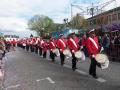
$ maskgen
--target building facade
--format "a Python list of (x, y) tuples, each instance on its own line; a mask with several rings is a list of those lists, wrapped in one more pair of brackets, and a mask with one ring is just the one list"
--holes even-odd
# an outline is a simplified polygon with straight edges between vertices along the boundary
[(120, 7), (116, 7), (118, 8), (115, 8), (100, 14), (95, 16), (92, 17), (94, 18), (90, 18), (86, 19), (88, 20), (88, 28), (91, 29), (89, 28), (94, 28), (101, 31), (102, 32), (114, 32), (119, 31), (120, 33)]
[(11, 41), (16, 40), (14, 41), (19, 41), (19, 36), (13, 35), (4, 35), (4, 39), (7, 41)]

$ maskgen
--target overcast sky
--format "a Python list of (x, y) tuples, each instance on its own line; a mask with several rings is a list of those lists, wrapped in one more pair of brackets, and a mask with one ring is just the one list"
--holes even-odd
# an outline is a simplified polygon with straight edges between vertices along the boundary
[[(65, 18), (69, 18), (69, 21), (71, 16), (71, 11), (70, 7), (71, 3), (80, 5), (84, 7), (91, 6), (91, 3), (98, 4), (106, 2), (111, 0), (0, 0), (0, 27), (1, 31), (4, 31), (15, 32), (16, 35), (16, 33), (21, 36), (19, 37), (24, 37), (28, 36), (32, 33), (34, 34), (33, 32), (29, 32), (27, 24), (28, 20), (33, 16), (37, 14), (42, 15), (46, 15), (53, 19), (55, 23), (63, 23), (63, 19)], [(103, 9), (109, 9), (117, 7), (115, 6), (120, 6), (120, 0), (116, 0), (117, 2), (118, 3), (112, 2), (114, 3), (108, 5)], [(79, 13), (81, 12), (80, 9), (78, 9), (74, 7), (73, 10), (73, 14)]]

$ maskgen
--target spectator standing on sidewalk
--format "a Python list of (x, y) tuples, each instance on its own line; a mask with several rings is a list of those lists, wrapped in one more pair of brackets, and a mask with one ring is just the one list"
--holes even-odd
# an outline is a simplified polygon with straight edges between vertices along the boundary
[(3, 41), (4, 40), (0, 40), (0, 66), (2, 63), (2, 59), (5, 55), (5, 45)]
[(114, 43), (115, 45), (119, 45), (120, 43), (120, 35), (118, 36), (116, 36)]
[(106, 33), (105, 33), (102, 39), (102, 42), (101, 42), (103, 49), (104, 47), (104, 52), (107, 53), (108, 53), (109, 48), (110, 44), (110, 39)]

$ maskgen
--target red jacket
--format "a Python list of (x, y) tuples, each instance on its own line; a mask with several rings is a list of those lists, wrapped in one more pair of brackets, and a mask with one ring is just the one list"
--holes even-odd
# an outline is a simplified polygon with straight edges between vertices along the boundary
[(83, 36), (82, 41), (81, 45), (83, 46), (86, 46), (86, 43), (87, 41)]
[(34, 37), (32, 40), (32, 45), (35, 45), (36, 39)]
[(17, 43), (13, 38), (13, 41), (11, 41), (11, 45), (12, 44), (16, 45)]
[(65, 50), (67, 46), (67, 41), (64, 39), (59, 39), (57, 43), (58, 48), (61, 50), (62, 53), (64, 49)]
[[(99, 42), (98, 44), (98, 39), (99, 38), (95, 37), (92, 39), (95, 41), (96, 45), (89, 39), (91, 38), (88, 38), (86, 44), (88, 51), (89, 55), (93, 55), (91, 54), (95, 55), (99, 53), (100, 49)], [(96, 48), (96, 46), (97, 46), (97, 47)]]
[(39, 47), (42, 48), (43, 48), (43, 45), (44, 41), (43, 40), (39, 40)]
[(42, 43), (43, 51), (47, 51), (49, 48), (49, 44), (48, 43), (44, 41), (43, 45)]
[(26, 45), (30, 45), (30, 40), (28, 38), (26, 41)]
[(34, 48), (35, 39), (33, 37), (31, 41), (31, 46)]
[(74, 52), (78, 51), (80, 48), (79, 43), (79, 39), (77, 37), (73, 39), (71, 37), (68, 41), (68, 45), (69, 49), (70, 49)]
[(56, 48), (56, 41), (50, 41), (49, 46), (49, 47), (51, 50)]

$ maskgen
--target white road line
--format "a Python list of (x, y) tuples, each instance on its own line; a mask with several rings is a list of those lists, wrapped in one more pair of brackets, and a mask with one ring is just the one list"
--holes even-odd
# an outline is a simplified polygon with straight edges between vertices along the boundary
[[(90, 75), (88, 73), (81, 70), (76, 69), (78, 70), (75, 71), (83, 75)], [(102, 83), (106, 82), (106, 80), (102, 78), (99, 78), (95, 80), (97, 80), (97, 81)], [(69, 68), (70, 68), (72, 67), (68, 65), (64, 65), (64, 67)]]
[(20, 86), (20, 84), (15, 85), (11, 86), (10, 86), (4, 89), (7, 90), (12, 88), (16, 88)]
[(69, 68), (70, 68), (72, 67), (68, 65), (64, 65), (64, 67)]
[(35, 81), (39, 82), (44, 80), (48, 80), (50, 83), (54, 84), (55, 82), (49, 77), (47, 77), (42, 79), (38, 79)]
[(76, 70), (77, 72), (84, 75), (88, 75), (89, 74), (85, 72), (80, 70)]
[[(89, 75), (85, 72), (80, 70), (76, 70), (77, 72), (84, 75)], [(70, 68), (72, 67), (68, 65), (64, 65), (64, 67), (69, 68)]]
[(39, 82), (46, 79), (45, 77), (44, 79), (39, 79), (35, 81)]
[(55, 82), (49, 77), (45, 78), (51, 83), (54, 84)]
[(96, 80), (102, 83), (106, 82), (106, 80), (102, 78), (100, 78), (96, 79)]

